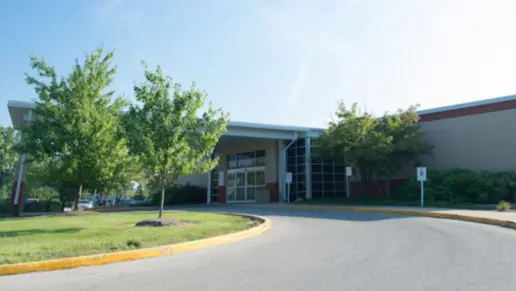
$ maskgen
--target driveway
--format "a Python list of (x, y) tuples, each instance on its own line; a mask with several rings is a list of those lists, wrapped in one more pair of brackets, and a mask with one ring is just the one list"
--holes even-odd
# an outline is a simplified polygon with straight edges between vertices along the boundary
[(194, 209), (206, 211), (229, 211), (259, 214), (270, 217), (274, 223), (272, 229), (258, 237), (226, 245), (164, 257), (116, 264), (51, 272), (0, 277), (0, 289), (14, 291), (52, 290), (125, 291), (154, 290), (208, 291), (231, 290), (240, 291), (265, 290), (269, 291), (288, 290), (296, 291), (357, 290), (372, 291), (465, 290), (469, 291), (484, 290), (516, 290), (516, 251), (516, 231), (493, 226), (458, 221), (376, 214), (274, 209), (234, 206)]

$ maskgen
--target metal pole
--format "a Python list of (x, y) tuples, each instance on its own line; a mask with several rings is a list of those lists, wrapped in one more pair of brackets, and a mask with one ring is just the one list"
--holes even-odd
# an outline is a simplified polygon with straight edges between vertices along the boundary
[(420, 183), (421, 199), (421, 207), (424, 207), (424, 183), (421, 179)]
[(346, 197), (349, 198), (351, 197), (350, 186), (349, 176), (348, 176), (346, 172)]
[(290, 203), (290, 189), (291, 183), (288, 183), (287, 194), (287, 203)]
[(14, 216), (20, 216), (19, 202), (19, 198), (21, 187), (22, 178), (25, 159), (25, 154), (22, 154), (20, 160), (17, 177), (17, 181), (16, 185), (14, 201), (13, 205), (14, 209)]

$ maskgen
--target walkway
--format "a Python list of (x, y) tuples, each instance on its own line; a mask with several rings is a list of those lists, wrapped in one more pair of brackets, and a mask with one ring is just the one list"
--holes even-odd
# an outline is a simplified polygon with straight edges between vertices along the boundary
[(231, 290), (297, 291), (310, 290), (383, 291), (456, 290), (479, 291), (516, 290), (516, 251), (516, 231), (504, 228), (467, 222), (419, 217), (315, 210), (290, 210), (262, 207), (227, 206), (197, 209), (204, 211), (229, 211), (261, 214), (273, 219), (273, 228), (261, 236), (240, 242), (166, 257), (95, 267), (4, 277), (0, 277), (0, 289), (14, 291), (51, 290), (125, 291), (156, 290), (212, 291)]

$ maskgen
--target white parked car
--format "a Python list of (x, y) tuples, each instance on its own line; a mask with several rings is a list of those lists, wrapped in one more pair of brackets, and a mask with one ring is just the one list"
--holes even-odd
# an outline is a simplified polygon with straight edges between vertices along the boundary
[(80, 209), (93, 209), (94, 207), (93, 201), (87, 200), (79, 200), (78, 207)]

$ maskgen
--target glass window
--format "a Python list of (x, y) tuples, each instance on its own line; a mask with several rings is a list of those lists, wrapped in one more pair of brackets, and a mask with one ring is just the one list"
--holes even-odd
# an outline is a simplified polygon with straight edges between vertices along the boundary
[(334, 171), (333, 165), (328, 163), (329, 164), (325, 163), (323, 166), (323, 172), (326, 173), (333, 173)]
[(335, 174), (335, 181), (338, 182), (345, 182), (346, 180), (346, 176), (345, 174), (337, 173), (339, 174)]
[(322, 180), (322, 174), (318, 173), (312, 173), (312, 181), (315, 182), (321, 182)]
[(297, 190), (300, 191), (306, 191), (306, 183), (298, 183), (297, 186)]
[(335, 186), (337, 191), (345, 191), (346, 187), (346, 184), (344, 183), (336, 183)]
[(235, 160), (233, 161), (228, 161), (228, 168), (231, 169), (237, 168), (237, 161)]
[(265, 166), (266, 162), (265, 164), (265, 157), (258, 157), (260, 158), (256, 158), (255, 161), (255, 166)]
[(312, 190), (315, 191), (322, 191), (323, 189), (322, 183), (312, 183)]
[(236, 177), (235, 173), (228, 173), (227, 176), (227, 186), (230, 187), (234, 187), (236, 184)]
[(345, 173), (346, 169), (344, 168), (347, 168), (343, 165), (337, 165), (336, 163), (335, 168), (335, 172), (338, 173)]
[(247, 175), (247, 184), (252, 186), (255, 185), (256, 185), (256, 172), (248, 172)]
[(241, 168), (245, 168), (257, 166), (265, 166), (265, 162), (266, 152), (264, 149), (259, 151), (247, 152), (243, 153), (233, 154), (228, 155), (228, 169)]
[(230, 201), (234, 201), (236, 196), (236, 188), (231, 188), (233, 189), (229, 189), (229, 192), (227, 196), (227, 200)]
[(323, 175), (323, 181), (326, 183), (333, 183), (334, 181), (334, 177), (332, 173), (330, 172), (325, 172)]
[(257, 171), (256, 174), (256, 185), (265, 185), (265, 172), (263, 171)]
[(315, 173), (320, 173), (322, 170), (322, 166), (319, 164), (317, 164), (313, 163), (312, 166), (312, 172)]
[(237, 155), (238, 162), (237, 160), (238, 168), (240, 168), (250, 167), (254, 166), (254, 159), (255, 153), (253, 152), (249, 152), (247, 153), (241, 153)]
[(333, 193), (335, 189), (334, 188), (334, 184), (332, 183), (325, 183), (324, 186), (324, 191), (327, 192), (328, 192), (328, 191)]
[(236, 200), (239, 201), (245, 201), (245, 196), (246, 188), (242, 187), (238, 187), (237, 189), (236, 196)]
[(255, 200), (256, 198), (255, 193), (255, 189), (257, 188), (253, 187), (248, 187), (247, 190), (247, 200)]
[(237, 185), (240, 186), (245, 186), (246, 180), (245, 182), (245, 177), (246, 173), (244, 172), (240, 172), (236, 174), (237, 181)]

